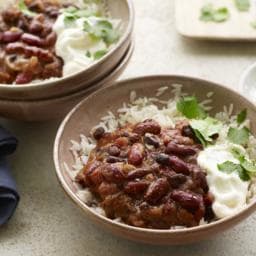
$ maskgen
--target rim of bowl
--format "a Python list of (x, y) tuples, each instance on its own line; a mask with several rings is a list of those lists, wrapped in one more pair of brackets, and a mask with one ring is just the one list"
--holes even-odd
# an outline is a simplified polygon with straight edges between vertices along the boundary
[(90, 64), (87, 68), (76, 73), (63, 77), (58, 78), (48, 81), (50, 80), (42, 80), (42, 82), (23, 84), (16, 86), (12, 84), (4, 84), (0, 83), (0, 89), (4, 88), (17, 91), (24, 91), (24, 89), (30, 89), (30, 88), (46, 86), (46, 85), (55, 86), (60, 82), (64, 82), (70, 80), (74, 79), (73, 78), (83, 74), (85, 72), (90, 72), (96, 65), (100, 65), (101, 64), (111, 55), (115, 52), (115, 50), (121, 47), (132, 32), (134, 27), (135, 13), (134, 5), (133, 4), (132, 0), (124, 0), (127, 4), (128, 8), (129, 16), (128, 24), (126, 29), (117, 43), (110, 51), (99, 60)]
[(141, 76), (130, 78), (116, 82), (106, 88), (103, 88), (96, 91), (88, 96), (79, 103), (69, 112), (61, 123), (58, 129), (54, 144), (53, 152), (53, 156), (55, 168), (55, 172), (57, 176), (58, 180), (65, 192), (81, 210), (82, 209), (87, 211), (85, 212), (97, 218), (101, 219), (102, 221), (120, 228), (128, 229), (135, 232), (139, 232), (159, 234), (175, 234), (192, 233), (200, 231), (205, 231), (214, 227), (238, 218), (244, 213), (250, 211), (248, 210), (255, 211), (256, 209), (256, 200), (254, 200), (247, 205), (241, 210), (237, 213), (231, 216), (221, 219), (215, 221), (207, 224), (194, 227), (178, 229), (155, 229), (141, 228), (132, 226), (122, 223), (116, 222), (106, 217), (99, 214), (94, 211), (81, 200), (71, 189), (66, 182), (61, 170), (58, 154), (59, 154), (59, 149), (60, 139), (66, 126), (70, 119), (77, 110), (82, 105), (89, 99), (98, 94), (96, 93), (107, 91), (109, 92), (112, 88), (125, 86), (127, 83), (139, 81), (147, 79), (151, 80), (172, 79), (187, 79), (192, 80), (196, 82), (203, 83), (210, 83), (217, 88), (221, 88), (240, 97), (250, 105), (256, 112), (256, 107), (250, 100), (246, 99), (243, 95), (228, 87), (224, 85), (219, 84), (209, 80), (183, 75), (152, 75), (148, 76)]
[(244, 90), (245, 88), (245, 82), (248, 76), (250, 76), (250, 74), (255, 68), (255, 73), (256, 71), (256, 62), (253, 63), (248, 66), (247, 67), (242, 73), (242, 74), (239, 80), (239, 89), (242, 94), (246, 93), (245, 92)]

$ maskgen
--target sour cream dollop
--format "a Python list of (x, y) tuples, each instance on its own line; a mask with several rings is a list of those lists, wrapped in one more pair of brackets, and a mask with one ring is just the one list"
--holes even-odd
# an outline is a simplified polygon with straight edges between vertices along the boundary
[[(245, 206), (246, 202), (246, 198), (248, 190), (249, 182), (241, 180), (238, 174), (235, 172), (228, 174), (219, 170), (217, 165), (222, 163), (226, 161), (230, 161), (239, 164), (238, 160), (234, 157), (230, 151), (231, 145), (224, 144), (222, 145), (208, 146), (205, 150), (201, 151), (197, 159), (199, 166), (208, 172), (206, 176), (210, 191), (213, 195), (215, 199), (212, 208), (215, 214), (218, 218), (222, 218), (230, 216), (235, 214)], [(241, 147), (236, 145), (235, 147), (239, 148), (241, 152), (246, 151)]]
[[(59, 15), (53, 27), (53, 31), (55, 31), (57, 35), (57, 40), (55, 46), (56, 50), (56, 54), (62, 58), (64, 62), (63, 71), (63, 76), (67, 76), (78, 72), (84, 69), (93, 62), (95, 62), (93, 58), (87, 56), (86, 52), (94, 53), (98, 51), (105, 50), (109, 50), (107, 44), (102, 40), (93, 40), (86, 31), (83, 30), (84, 22), (88, 22), (92, 27), (97, 21), (102, 20), (102, 18), (93, 16), (86, 18), (82, 17), (75, 20), (70, 24), (65, 24), (65, 14), (61, 13), (63, 14)], [(114, 26), (112, 27), (117, 28), (119, 24), (119, 21), (110, 19), (106, 19)]]

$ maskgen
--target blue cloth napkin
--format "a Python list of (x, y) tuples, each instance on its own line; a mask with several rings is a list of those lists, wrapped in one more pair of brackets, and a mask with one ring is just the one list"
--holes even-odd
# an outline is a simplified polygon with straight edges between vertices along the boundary
[(8, 132), (4, 128), (0, 127), (0, 225), (1, 225), (7, 222), (13, 214), (18, 204), (19, 200), (19, 195), (17, 191), (16, 185), (10, 173), (10, 169), (6, 160), (6, 156), (12, 154), (16, 149), (18, 143), (17, 139)]

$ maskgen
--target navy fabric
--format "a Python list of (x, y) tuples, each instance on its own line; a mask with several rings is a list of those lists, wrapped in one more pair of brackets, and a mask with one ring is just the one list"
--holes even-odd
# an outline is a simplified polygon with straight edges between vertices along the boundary
[(1, 225), (7, 222), (13, 214), (18, 204), (19, 200), (19, 195), (17, 191), (16, 185), (10, 173), (10, 169), (8, 164), (6, 160), (6, 156), (12, 154), (16, 149), (18, 143), (16, 138), (7, 131), (4, 128), (0, 127), (0, 225)]

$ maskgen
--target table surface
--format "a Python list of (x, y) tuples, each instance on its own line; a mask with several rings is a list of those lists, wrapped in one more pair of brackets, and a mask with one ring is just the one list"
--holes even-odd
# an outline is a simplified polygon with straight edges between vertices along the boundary
[[(10, 222), (0, 229), (0, 256), (36, 256), (47, 255), (94, 256), (111, 255), (115, 256), (173, 255), (177, 256), (181, 255), (198, 256), (202, 255), (213, 256), (219, 255), (225, 256), (256, 255), (256, 244), (254, 240), (256, 233), (256, 215), (252, 216), (235, 228), (208, 241), (186, 246), (156, 246), (144, 245), (132, 242), (116, 237), (93, 225), (77, 207), (67, 198), (57, 182), (52, 157), (53, 140), (61, 120), (42, 123), (28, 123), (9, 121), (1, 119), (1, 123), (17, 135), (20, 141), (20, 145), (17, 152), (10, 160), (21, 196), (21, 201), (16, 213)], [(255, 61), (256, 44), (244, 43), (203, 42), (184, 38), (176, 33), (174, 23), (174, 8), (172, 0), (137, 0), (134, 1), (136, 12), (135, 35), (136, 44), (134, 54), (129, 65), (121, 79), (131, 77), (150, 74), (184, 74), (209, 79), (236, 88), (241, 74), (246, 67)]]

